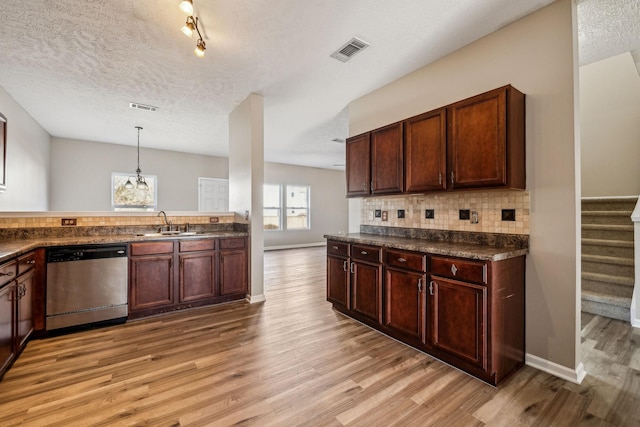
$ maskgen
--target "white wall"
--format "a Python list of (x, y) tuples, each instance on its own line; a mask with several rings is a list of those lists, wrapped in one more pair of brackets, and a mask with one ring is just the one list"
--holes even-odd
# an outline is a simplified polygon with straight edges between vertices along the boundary
[(325, 169), (304, 167), (273, 163), (265, 163), (265, 184), (298, 185), (307, 185), (311, 187), (310, 224), (310, 230), (295, 231), (264, 231), (265, 248), (274, 248), (321, 243), (327, 243), (323, 236), (328, 233), (334, 234), (347, 231), (348, 203), (345, 196), (346, 190), (345, 175), (344, 171), (337, 171)]
[(0, 211), (45, 211), (49, 209), (49, 191), (48, 187), (51, 139), (48, 133), (12, 98), (10, 94), (0, 87), (0, 110), (7, 118), (7, 137), (6, 160), (7, 174), (6, 181), (7, 187), (6, 192), (0, 194)]
[[(137, 166), (137, 147), (131, 146), (92, 142), (53, 137), (52, 141), (51, 156), (51, 210), (66, 211), (111, 211), (111, 176), (113, 172), (129, 173), (135, 176), (135, 170)], [(198, 177), (228, 178), (228, 160), (224, 158), (152, 149), (140, 147), (140, 164), (143, 175), (156, 175), (158, 188), (158, 210), (177, 211), (198, 211)]]
[(582, 172), (582, 197), (608, 196), (640, 196), (640, 95), (640, 78), (631, 54), (627, 52), (580, 68), (580, 112)]
[(578, 212), (576, 159), (579, 154), (575, 141), (574, 125), (576, 104), (574, 81), (577, 77), (575, 13), (575, 6), (571, 0), (560, 0), (427, 66), (365, 96), (349, 104), (350, 135), (355, 135), (509, 83), (526, 94), (527, 187), (531, 199), (530, 222), (530, 253), (527, 257), (526, 274), (526, 347), (528, 363), (574, 380), (581, 380), (581, 366), (579, 349), (579, 289), (576, 282), (579, 275), (577, 233)]

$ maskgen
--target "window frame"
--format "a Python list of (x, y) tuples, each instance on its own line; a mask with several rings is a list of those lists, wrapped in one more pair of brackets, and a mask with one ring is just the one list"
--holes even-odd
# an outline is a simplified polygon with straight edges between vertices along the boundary
[[(285, 210), (286, 216), (286, 229), (293, 231), (305, 231), (310, 230), (310, 211), (311, 187), (307, 185), (286, 184), (286, 191), (284, 199)], [(288, 204), (289, 198), (289, 193), (291, 193), (294, 188), (306, 188), (306, 206), (291, 206)], [(306, 210), (306, 218), (304, 227), (297, 227), (293, 228), (289, 227), (289, 219), (290, 217), (288, 213), (289, 210), (299, 211)]]
[[(283, 193), (281, 184), (270, 184), (264, 183), (263, 186), (263, 230), (267, 232), (284, 231), (283, 217), (282, 212), (283, 212), (282, 203), (282, 197)], [(266, 192), (266, 187), (278, 187), (278, 196), (279, 206), (275, 207), (265, 205), (264, 200)], [(273, 210), (277, 211), (278, 224), (278, 228), (266, 228), (266, 224), (264, 220), (267, 216), (264, 214), (268, 210)]]

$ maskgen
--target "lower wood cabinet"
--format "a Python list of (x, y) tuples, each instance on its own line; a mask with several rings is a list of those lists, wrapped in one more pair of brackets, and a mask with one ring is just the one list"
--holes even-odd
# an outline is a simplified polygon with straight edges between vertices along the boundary
[(15, 335), (14, 312), (15, 312), (14, 297), (15, 286), (11, 285), (6, 285), (0, 289), (0, 379), (15, 357)]
[[(348, 259), (331, 254), (330, 247), (348, 243), (328, 241), (327, 299), (333, 303), (334, 308), (395, 338), (430, 354), (495, 386), (524, 364), (524, 287), (525, 257), (521, 256), (499, 261), (486, 261), (433, 255), (387, 248), (379, 248), (351, 243), (350, 260), (350, 274), (343, 276), (343, 262)], [(344, 304), (340, 286), (347, 286), (351, 300)], [(371, 261), (380, 255), (380, 264)], [(366, 261), (357, 258), (371, 257)]]
[(130, 244), (129, 273), (129, 318), (134, 319), (165, 312), (235, 300), (245, 298), (248, 291), (247, 243), (244, 237), (187, 240), (177, 240), (146, 242), (134, 242)]

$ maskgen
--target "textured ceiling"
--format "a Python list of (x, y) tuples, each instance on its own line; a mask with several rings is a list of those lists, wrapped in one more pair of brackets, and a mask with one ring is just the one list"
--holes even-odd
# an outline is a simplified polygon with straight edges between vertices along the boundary
[[(140, 145), (154, 148), (222, 156), (228, 153), (228, 115), (250, 92), (264, 95), (265, 159), (269, 161), (328, 168), (344, 162), (344, 145), (330, 140), (348, 136), (348, 102), (431, 62), (552, 2), (552, 0), (313, 0), (194, 0), (196, 12), (206, 31), (207, 54), (201, 59), (192, 54), (195, 43), (179, 31), (186, 18), (178, 9), (178, 0), (1, 0), (0, 5), (0, 85), (38, 121), (51, 136), (130, 145), (136, 145), (136, 125), (144, 126)], [(356, 35), (372, 45), (346, 64), (329, 57), (331, 53)], [(602, 4), (618, 4), (623, 2), (587, 0), (578, 6), (600, 23), (597, 8)], [(581, 27), (581, 44), (590, 41), (590, 52), (602, 36)], [(156, 113), (129, 109), (129, 101), (160, 107)], [(615, 10), (606, 16), (617, 23), (624, 21)], [(631, 25), (637, 35), (638, 18)], [(631, 9), (637, 15), (637, 1)]]

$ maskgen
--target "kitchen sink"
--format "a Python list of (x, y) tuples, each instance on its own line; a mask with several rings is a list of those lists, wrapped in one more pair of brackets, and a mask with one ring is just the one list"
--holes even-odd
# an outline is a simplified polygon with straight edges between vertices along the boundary
[(162, 231), (164, 232), (146, 233), (137, 233), (136, 236), (151, 237), (156, 237), (177, 236), (188, 236), (200, 234), (197, 232), (191, 232), (169, 231)]

